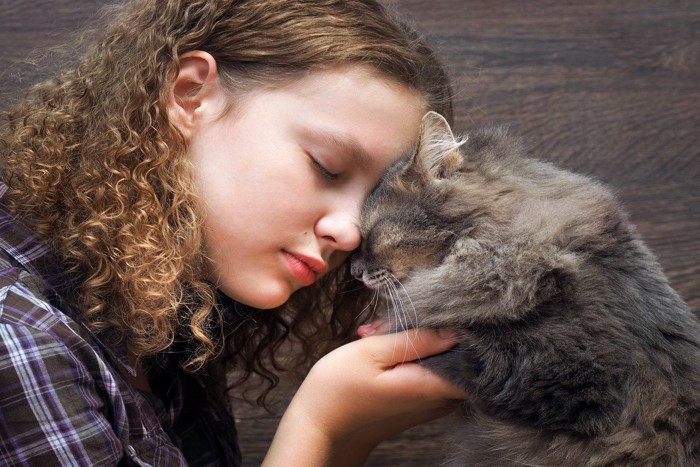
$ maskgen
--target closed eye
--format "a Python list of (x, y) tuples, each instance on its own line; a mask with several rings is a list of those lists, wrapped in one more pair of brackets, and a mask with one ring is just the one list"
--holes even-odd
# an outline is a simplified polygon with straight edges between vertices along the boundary
[(313, 164), (318, 172), (326, 178), (332, 181), (338, 180), (339, 175), (332, 172), (322, 165), (318, 160), (311, 156), (309, 156)]

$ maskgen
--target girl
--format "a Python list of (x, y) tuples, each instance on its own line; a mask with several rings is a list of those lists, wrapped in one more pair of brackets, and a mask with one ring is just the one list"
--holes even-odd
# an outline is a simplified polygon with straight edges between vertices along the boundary
[[(449, 412), (449, 400), (464, 395), (411, 361), (444, 351), (454, 345), (449, 332), (410, 332), (397, 336), (376, 335), (377, 325), (364, 323), (357, 332), (367, 338), (347, 343), (365, 317), (369, 299), (350, 278), (346, 259), (361, 242), (357, 224), (361, 203), (390, 165), (413, 148), (421, 116), (430, 109), (451, 117), (451, 90), (443, 69), (417, 34), (372, 0), (279, 1), (275, 0), (130, 0), (112, 10), (100, 38), (70, 70), (31, 89), (19, 105), (9, 111), (1, 136), (0, 297), (0, 461), (5, 465), (240, 465), (234, 423), (225, 399), (226, 373), (235, 368), (243, 381), (254, 374), (269, 382), (259, 402), (277, 382), (275, 372), (285, 367), (306, 368), (331, 349), (340, 346), (315, 363), (284, 414), (265, 462), (269, 465), (361, 465), (373, 447), (388, 436)], [(289, 343), (297, 359), (285, 359)]]

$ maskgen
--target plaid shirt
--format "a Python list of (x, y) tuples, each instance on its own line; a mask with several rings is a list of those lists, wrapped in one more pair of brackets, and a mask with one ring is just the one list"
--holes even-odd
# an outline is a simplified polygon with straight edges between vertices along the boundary
[[(81, 325), (57, 292), (62, 277), (48, 249), (10, 215), (0, 203), (0, 465), (65, 466), (145, 465), (162, 466), (199, 465), (241, 465), (233, 419), (224, 404), (213, 404), (201, 379), (162, 369), (151, 381), (157, 380), (162, 392), (147, 393), (134, 389), (121, 371), (133, 372), (126, 358), (125, 349), (111, 346)], [(0, 201), (7, 187), (0, 182)]]

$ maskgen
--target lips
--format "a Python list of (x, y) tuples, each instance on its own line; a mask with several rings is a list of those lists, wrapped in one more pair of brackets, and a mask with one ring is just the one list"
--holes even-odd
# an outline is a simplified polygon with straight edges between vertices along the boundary
[(298, 254), (284, 251), (284, 255), (287, 266), (292, 274), (304, 287), (312, 284), (327, 270), (327, 266), (324, 261)]

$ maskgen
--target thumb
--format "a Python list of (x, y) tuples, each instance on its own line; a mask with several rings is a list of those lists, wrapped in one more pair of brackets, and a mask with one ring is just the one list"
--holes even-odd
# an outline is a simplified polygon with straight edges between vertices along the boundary
[(387, 368), (403, 363), (408, 362), (447, 351), (456, 344), (455, 332), (447, 329), (412, 329), (398, 333), (374, 336), (362, 340), (365, 341), (372, 341), (370, 352), (373, 357), (382, 367)]

